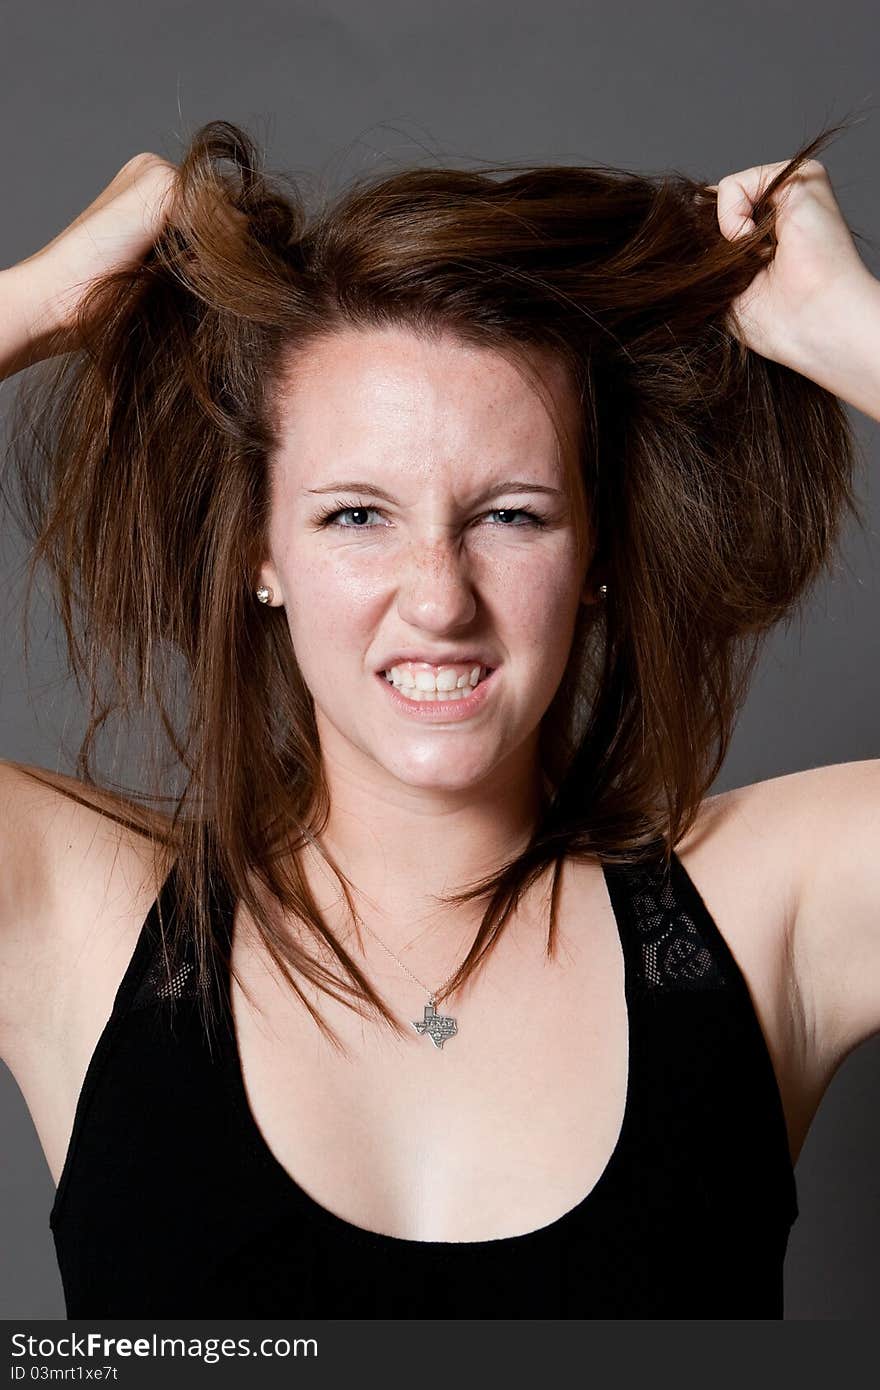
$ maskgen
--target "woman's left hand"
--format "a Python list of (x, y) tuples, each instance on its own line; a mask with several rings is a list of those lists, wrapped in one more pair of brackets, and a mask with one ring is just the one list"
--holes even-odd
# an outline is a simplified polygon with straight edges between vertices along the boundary
[[(775, 254), (731, 305), (731, 330), (749, 349), (806, 375), (878, 419), (880, 392), (878, 357), (880, 350), (880, 283), (863, 263), (837, 202), (827, 173), (820, 161), (808, 160), (770, 197), (775, 213)], [(726, 175), (716, 186), (719, 230), (731, 241), (755, 230), (751, 214), (760, 194), (786, 161)]]

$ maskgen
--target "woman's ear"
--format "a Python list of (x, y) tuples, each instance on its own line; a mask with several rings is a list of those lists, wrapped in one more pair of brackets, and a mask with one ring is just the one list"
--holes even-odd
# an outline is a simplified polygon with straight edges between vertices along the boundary
[(265, 562), (260, 566), (254, 587), (255, 593), (259, 600), (269, 606), (283, 606), (283, 597), (280, 580), (274, 567), (270, 562)]
[(581, 602), (589, 606), (601, 603), (605, 598), (608, 587), (604, 584), (589, 584), (584, 587), (581, 596)]

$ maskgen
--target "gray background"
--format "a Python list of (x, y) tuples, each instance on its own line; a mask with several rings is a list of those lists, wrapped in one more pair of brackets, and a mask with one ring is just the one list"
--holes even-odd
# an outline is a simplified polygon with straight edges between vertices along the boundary
[[(822, 154), (849, 225), (878, 242), (877, 20), (870, 3), (701, 0), (697, 3), (567, 3), (563, 0), (446, 0), (442, 7), (408, 0), (252, 0), (241, 6), (206, 0), (62, 4), (7, 2), (0, 8), (0, 87), (6, 192), (0, 238), (0, 265), (11, 265), (47, 242), (97, 195), (128, 157), (146, 148), (175, 160), (183, 139), (206, 119), (225, 118), (245, 126), (268, 146), (268, 164), (335, 187), (351, 173), (386, 165), (483, 161), (607, 163), (651, 173), (674, 167), (709, 182), (743, 167), (782, 160), (824, 123), (858, 106), (866, 119)], [(849, 534), (836, 577), (817, 591), (803, 622), (776, 633), (768, 647), (717, 790), (813, 766), (877, 756), (880, 670), (877, 630), (878, 581), (876, 431), (872, 420), (852, 412), (867, 463), (860, 488), (874, 520), (868, 534)], [(803, 1319), (873, 1318), (880, 1286), (880, 1211), (878, 1201), (880, 1038), (874, 1038), (846, 1060), (827, 1094), (796, 1169), (801, 1213), (791, 1236), (786, 1271), (786, 1316)], [(64, 1317), (63, 1302), (47, 1220), (54, 1190), (28, 1115), (12, 1076), (0, 1065), (2, 1156), (0, 1179), (0, 1317)], [(47, 610), (36, 606), (34, 675), (26, 684), (19, 633), (21, 552), (6, 523), (2, 535), (1, 756), (69, 770), (82, 725), (75, 692), (64, 678)], [(880, 266), (871, 246), (861, 252), (875, 275)]]

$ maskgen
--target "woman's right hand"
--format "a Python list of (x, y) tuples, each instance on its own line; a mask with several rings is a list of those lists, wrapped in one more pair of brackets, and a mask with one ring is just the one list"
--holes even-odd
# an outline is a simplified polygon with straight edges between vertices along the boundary
[(172, 213), (176, 166), (155, 154), (141, 153), (128, 160), (96, 199), (42, 249), (0, 273), (0, 310), (5, 321), (0, 348), (0, 375), (8, 375), (47, 355), (76, 349), (75, 314), (85, 292), (94, 281), (115, 270), (132, 267), (142, 261)]

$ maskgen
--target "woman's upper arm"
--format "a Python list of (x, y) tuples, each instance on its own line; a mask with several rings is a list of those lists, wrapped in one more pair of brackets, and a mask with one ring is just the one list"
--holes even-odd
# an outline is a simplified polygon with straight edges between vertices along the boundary
[(57, 785), (48, 785), (27, 774), (27, 765), (0, 759), (0, 1056), (5, 1059), (17, 1035), (51, 999), (51, 991), (58, 969), (58, 928), (66, 899), (70, 904), (72, 920), (76, 920), (75, 906), (87, 842), (94, 842), (99, 814), (76, 802), (59, 788), (68, 785), (75, 790), (77, 781), (36, 767), (33, 771)]
[(820, 767), (803, 774), (805, 797), (801, 812), (801, 881), (793, 940), (818, 1004), (825, 1045), (838, 1063), (861, 1042), (880, 1032), (880, 758)]
[(82, 959), (106, 927), (111, 948), (119, 918), (143, 901), (151, 901), (169, 866), (160, 848), (158, 866), (155, 854), (168, 825), (159, 813), (142, 813), (140, 830), (127, 817), (127, 805), (108, 792), (48, 769), (0, 760), (0, 1056), (6, 1061), (44, 1031), (55, 1033), (71, 989), (75, 995)]

